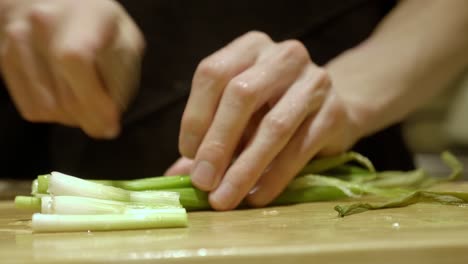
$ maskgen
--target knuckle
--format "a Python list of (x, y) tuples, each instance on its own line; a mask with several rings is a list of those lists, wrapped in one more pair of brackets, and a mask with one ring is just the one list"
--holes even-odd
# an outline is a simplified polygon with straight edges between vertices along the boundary
[(265, 127), (269, 130), (269, 134), (273, 136), (274, 138), (279, 139), (286, 137), (290, 133), (291, 127), (291, 125), (287, 118), (283, 117), (279, 117), (274, 115), (267, 115), (264, 120), (264, 123)]
[(90, 60), (92, 55), (90, 51), (90, 50), (83, 46), (81, 47), (77, 45), (63, 45), (65, 46), (55, 48), (52, 56), (58, 63), (66, 65), (68, 64), (72, 64), (89, 61)]
[(282, 53), (281, 55), (288, 58), (293, 58), (297, 59), (301, 61), (306, 61), (310, 60), (308, 52), (306, 47), (299, 40), (291, 39), (292, 40), (287, 40), (279, 44)]
[(213, 140), (209, 140), (209, 141), (205, 143), (201, 146), (200, 151), (202, 153), (206, 153), (211, 157), (219, 158), (224, 156), (226, 151), (227, 151), (227, 146), (226, 144), (219, 141)]
[(56, 17), (56, 13), (53, 7), (49, 5), (47, 5), (43, 3), (39, 3), (37, 4), (33, 4), (29, 11), (27, 15), (28, 20), (36, 24), (42, 25), (47, 24)]
[[(135, 55), (140, 56), (145, 52), (147, 45), (146, 40), (142, 32), (137, 28), (133, 28), (130, 33), (128, 33), (129, 38), (124, 38), (114, 41), (113, 45), (116, 46), (118, 51), (123, 50)], [(97, 49), (103, 48), (107, 45), (105, 44), (113, 41), (108, 39), (106, 40), (97, 40), (96, 43)]]
[(4, 32), (5, 38), (14, 43), (18, 43), (26, 40), (28, 35), (28, 32), (27, 25), (23, 23), (16, 22), (8, 25), (5, 27)]
[(204, 130), (203, 128), (209, 127), (208, 126), (208, 120), (192, 114), (184, 114), (182, 118), (182, 129), (186, 132), (190, 132), (191, 134), (198, 135), (202, 134)]
[(43, 122), (53, 121), (49, 112), (45, 109), (36, 109), (33, 111), (30, 110), (20, 111), (21, 116), (26, 120), (26, 121), (34, 123)]
[(35, 121), (41, 122), (45, 122), (56, 121), (55, 118), (59, 113), (56, 102), (53, 98), (44, 98), (46, 99), (42, 100), (37, 110), (37, 120)]
[(328, 72), (322, 67), (317, 67), (316, 72), (318, 82), (322, 85), (320, 86), (324, 88), (329, 88), (331, 85), (331, 78)]
[(266, 42), (270, 42), (272, 41), (268, 34), (265, 33), (261, 31), (253, 30), (244, 34), (243, 38), (249, 38), (254, 39), (258, 41)]
[(257, 99), (259, 95), (259, 90), (256, 86), (242, 78), (235, 78), (229, 83), (228, 87), (235, 97), (239, 98), (242, 102), (247, 104), (254, 103)]
[(27, 121), (31, 122), (35, 122), (36, 118), (36, 116), (35, 112), (28, 109), (24, 109), (23, 107), (19, 107), (18, 110), (19, 113), (22, 118)]
[(197, 68), (196, 75), (200, 77), (218, 80), (223, 80), (227, 78), (227, 69), (224, 61), (216, 58), (215, 56), (211, 56), (206, 58), (201, 61)]

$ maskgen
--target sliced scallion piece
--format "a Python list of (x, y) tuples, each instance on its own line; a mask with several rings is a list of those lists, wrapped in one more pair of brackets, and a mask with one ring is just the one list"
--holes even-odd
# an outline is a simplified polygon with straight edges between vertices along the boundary
[(191, 180), (189, 176), (181, 175), (176, 176), (162, 177), (156, 177), (146, 178), (131, 180), (110, 180), (96, 181), (99, 183), (133, 191), (161, 190), (175, 188), (181, 188), (192, 187)]
[(29, 210), (40, 211), (41, 209), (41, 199), (39, 198), (28, 196), (16, 196), (15, 199), (14, 204), (15, 202), (15, 207), (19, 209), (25, 209)]
[(138, 214), (114, 214), (92, 215), (63, 215), (43, 214), (35, 213), (32, 218), (32, 228), (34, 232), (61, 232), (84, 231), (102, 231), (117, 230), (140, 229), (160, 228), (179, 227), (183, 227), (187, 226), (187, 213), (160, 213)]
[(94, 214), (120, 214), (133, 213), (150, 212), (185, 212), (185, 209), (181, 207), (177, 200), (171, 207), (166, 204), (146, 203), (123, 202), (119, 201), (105, 200), (85, 197), (67, 196), (48, 196), (41, 198), (41, 212), (47, 214)]
[(48, 178), (48, 193), (57, 196), (76, 196), (93, 198), (118, 201), (130, 202), (151, 203), (173, 207), (179, 205), (179, 196), (176, 192), (160, 191), (130, 191), (119, 188), (104, 185), (72, 176), (57, 172), (52, 172)]

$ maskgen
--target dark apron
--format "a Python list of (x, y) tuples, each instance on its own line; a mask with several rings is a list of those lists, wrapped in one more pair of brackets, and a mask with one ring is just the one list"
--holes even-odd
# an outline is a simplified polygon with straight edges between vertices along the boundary
[[(351, 0), (313, 1), (295, 1), (291, 0), (269, 1), (265, 0), (257, 1), (249, 0), (228, 1), (204, 0), (197, 1), (165, 0), (122, 0), (120, 1), (143, 31), (147, 41), (147, 52), (144, 60), (140, 92), (129, 111), (124, 115), (122, 135), (117, 139), (110, 141), (98, 141), (89, 138), (79, 130), (58, 126), (28, 124), (18, 117), (6, 93), (1, 96), (0, 115), (3, 121), (0, 141), (1, 151), (0, 161), (3, 168), (0, 173), (7, 177), (30, 177), (52, 170), (58, 170), (83, 177), (106, 178), (135, 178), (159, 175), (179, 157), (177, 145), (180, 120), (188, 95), (193, 72), (200, 60), (249, 30), (258, 30), (266, 32), (276, 41), (292, 38), (300, 39), (306, 45), (315, 63), (322, 65), (343, 51), (356, 45), (367, 37), (382, 18), (394, 5), (393, 1)], [(409, 169), (413, 167), (412, 159), (402, 139), (399, 126), (393, 126), (371, 137), (364, 139), (356, 145), (355, 149), (371, 158), (379, 169)]]

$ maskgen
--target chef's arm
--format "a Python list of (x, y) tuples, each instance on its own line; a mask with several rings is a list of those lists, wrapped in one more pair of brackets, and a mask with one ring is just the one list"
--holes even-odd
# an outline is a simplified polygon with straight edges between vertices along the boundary
[(461, 74), (468, 64), (468, 0), (407, 0), (400, 2), (397, 6), (381, 23), (369, 39), (360, 45), (346, 52), (329, 63), (327, 67), (331, 75), (334, 86), (350, 108), (353, 116), (363, 129), (360, 135), (368, 135), (393, 123), (401, 120), (409, 113), (413, 111), (443, 89), (447, 87)]

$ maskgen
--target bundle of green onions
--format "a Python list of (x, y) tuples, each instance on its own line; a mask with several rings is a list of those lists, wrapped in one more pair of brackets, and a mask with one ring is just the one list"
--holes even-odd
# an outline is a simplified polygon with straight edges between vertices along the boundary
[[(42, 212), (33, 214), (32, 224), (33, 230), (39, 232), (79, 231), (88, 230), (92, 231), (166, 227), (180, 227), (188, 225), (186, 210), (209, 210), (208, 194), (193, 187), (189, 176), (156, 177), (133, 180), (85, 180), (53, 171), (51, 174), (38, 176), (32, 186), (32, 196), (17, 196), (14, 202), (18, 208), (31, 209)], [(461, 204), (468, 203), (468, 193), (458, 192), (432, 192), (425, 189), (438, 183), (456, 180), (462, 173), (462, 164), (449, 152), (442, 153), (441, 158), (453, 171), (447, 178), (436, 178), (429, 175), (422, 169), (410, 171), (392, 171), (376, 172), (370, 160), (357, 153), (349, 152), (337, 156), (312, 160), (297, 176), (271, 205), (282, 205), (309, 202), (336, 200), (349, 197), (360, 197), (364, 195), (372, 195), (385, 198), (387, 202), (371, 204), (367, 203), (358, 203), (345, 206), (336, 205), (335, 210), (342, 216), (371, 210), (404, 206), (418, 202), (434, 202), (446, 204)]]
[(187, 225), (187, 216), (185, 208), (180, 205), (178, 193), (166, 191), (131, 191), (77, 178), (57, 172), (53, 172), (49, 175), (43, 175), (33, 182), (33, 197), (19, 196), (15, 197), (15, 204), (18, 208), (31, 209), (41, 212), (33, 214), (32, 221), (32, 227), (34, 232), (93, 231), (171, 227), (182, 227)]

